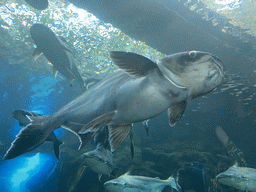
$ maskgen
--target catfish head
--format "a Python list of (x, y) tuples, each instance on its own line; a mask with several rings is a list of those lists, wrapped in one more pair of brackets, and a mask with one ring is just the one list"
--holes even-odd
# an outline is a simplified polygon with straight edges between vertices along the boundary
[(189, 52), (183, 52), (175, 54), (165, 57), (157, 59), (156, 62), (159, 68), (165, 77), (170, 81), (175, 84), (179, 87), (184, 87), (188, 89), (188, 94), (189, 100), (206, 94), (210, 92), (220, 85), (223, 81), (224, 77), (224, 66), (222, 61), (216, 56), (210, 53), (197, 51), (191, 51)]

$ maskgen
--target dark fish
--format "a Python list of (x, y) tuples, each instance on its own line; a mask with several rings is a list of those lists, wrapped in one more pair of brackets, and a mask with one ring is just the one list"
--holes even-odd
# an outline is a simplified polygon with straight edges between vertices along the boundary
[[(12, 115), (15, 119), (19, 121), (19, 125), (22, 126), (26, 126), (31, 123), (30, 122), (29, 117), (43, 116), (41, 115), (36, 113), (23, 110), (17, 110), (13, 112)], [(51, 141), (53, 143), (55, 156), (59, 159), (59, 148), (62, 143), (63, 145), (63, 142), (57, 139), (54, 133), (52, 132), (48, 137), (46, 140), (47, 141)]]
[(72, 82), (75, 78), (76, 79), (80, 85), (81, 88), (84, 92), (85, 88), (85, 83), (80, 73), (79, 72), (72, 54), (63, 41), (63, 39), (59, 37), (57, 37), (51, 29), (41, 24), (34, 24), (30, 29), (30, 33), (32, 38), (37, 46), (33, 54), (33, 59), (35, 60), (42, 54), (44, 54), (47, 59), (52, 63), (53, 67), (53, 74), (56, 79), (57, 73), (58, 72), (65, 76), (70, 86), (72, 86)]
[[(122, 71), (115, 73), (97, 84), (63, 107), (57, 112), (50, 116), (30, 117), (32, 122), (22, 129), (5, 155), (5, 159), (13, 158), (37, 147), (43, 143), (53, 130), (64, 127), (75, 133), (84, 134), (93, 132), (96, 133), (105, 126), (108, 126), (109, 137), (111, 152), (115, 151), (122, 142), (129, 134), (132, 127), (132, 123), (143, 121), (155, 117), (168, 109), (169, 121), (171, 126), (175, 125), (180, 119), (185, 111), (188, 102), (192, 99), (209, 93), (222, 83), (224, 76), (223, 72), (224, 68), (223, 64), (219, 58), (209, 53), (195, 51), (178, 53), (152, 61), (144, 56), (133, 53), (115, 51), (117, 52), (110, 52), (110, 56), (113, 61)], [(23, 146), (23, 150), (16, 150), (16, 146)]]
[(48, 0), (25, 0), (26, 2), (27, 3), (31, 6), (36, 9), (41, 10), (47, 9), (49, 2), (48, 4)]

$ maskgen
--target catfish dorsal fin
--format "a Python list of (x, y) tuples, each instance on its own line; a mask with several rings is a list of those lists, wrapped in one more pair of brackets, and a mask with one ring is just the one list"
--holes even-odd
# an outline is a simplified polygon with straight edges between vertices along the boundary
[(125, 175), (131, 175), (131, 171), (129, 171), (124, 174)]
[(239, 167), (239, 164), (236, 160), (235, 163), (232, 167)]
[(139, 77), (143, 77), (147, 75), (150, 71), (154, 70), (158, 70), (160, 71), (156, 63), (153, 61), (141, 55), (134, 53), (130, 52), (114, 51), (110, 51), (110, 57), (111, 59), (117, 67), (121, 69), (131, 75)]

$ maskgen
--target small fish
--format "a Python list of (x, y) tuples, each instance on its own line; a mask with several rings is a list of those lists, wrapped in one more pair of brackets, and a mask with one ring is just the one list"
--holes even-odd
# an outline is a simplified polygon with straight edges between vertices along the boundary
[(228, 169), (228, 170), (216, 176), (216, 180), (220, 183), (224, 185), (227, 185), (238, 189), (244, 191), (246, 190), (251, 191), (256, 191), (256, 169), (245, 167), (238, 167), (238, 165), (236, 164)]
[(64, 43), (63, 38), (59, 37), (57, 37), (51, 29), (44, 25), (40, 24), (34, 24), (30, 29), (30, 33), (32, 38), (37, 46), (33, 54), (33, 56), (34, 62), (40, 55), (44, 54), (45, 57), (52, 63), (53, 67), (53, 74), (56, 79), (56, 77), (58, 72), (65, 76), (70, 86), (72, 86), (72, 82), (75, 78), (76, 79), (80, 85), (81, 88), (84, 92), (85, 88), (85, 83), (75, 63), (75, 61), (71, 52)]
[[(25, 126), (29, 124), (30, 124), (29, 116), (30, 117), (43, 116), (41, 115), (36, 113), (23, 110), (17, 110), (13, 112), (12, 115), (15, 119), (19, 121), (19, 125), (21, 126)], [(48, 137), (46, 140), (47, 141), (51, 141), (53, 144), (54, 148), (54, 152), (57, 159), (59, 159), (59, 148), (62, 143), (63, 145), (63, 142), (57, 139), (54, 133), (52, 132)]]
[(49, 5), (48, 0), (25, 0), (25, 2), (29, 4), (31, 6), (36, 9), (41, 10), (47, 9), (48, 5)]
[(115, 167), (113, 164), (113, 156), (111, 151), (107, 149), (105, 149), (103, 145), (98, 145), (96, 149), (92, 151), (85, 153), (82, 155), (83, 163), (84, 165), (88, 166), (95, 172), (99, 174), (99, 181), (102, 175), (106, 175), (110, 176)]
[(112, 192), (161, 192), (166, 186), (170, 186), (175, 189), (179, 192), (181, 192), (181, 188), (176, 181), (172, 176), (170, 177), (166, 180), (161, 180), (157, 178), (153, 178), (141, 176), (133, 176), (128, 174), (130, 173), (127, 173), (115, 179), (106, 182), (106, 183), (103, 184), (107, 191)]
[[(110, 147), (112, 152), (116, 150), (123, 141), (129, 134), (132, 128), (133, 123), (144, 121), (157, 116), (165, 111), (168, 111), (169, 123), (172, 127), (181, 119), (187, 107), (188, 102), (192, 99), (202, 96), (212, 91), (222, 83), (224, 78), (224, 66), (221, 60), (217, 57), (209, 53), (196, 51), (178, 53), (157, 59), (154, 61), (135, 53), (127, 52), (113, 51), (109, 53), (112, 60), (121, 70), (111, 75), (84, 92), (79, 96), (55, 113), (49, 116), (30, 117), (31, 123), (22, 129), (8, 150), (4, 158), (6, 159), (13, 158), (32, 150), (43, 144), (47, 137), (56, 129), (63, 127), (73, 132), (83, 141), (81, 134), (95, 134), (105, 126), (108, 126)], [(67, 52), (54, 42), (48, 44), (50, 48), (56, 47), (50, 51), (59, 50), (64, 56)], [(36, 31), (40, 29), (47, 31), (46, 36), (50, 29), (44, 26), (39, 25)], [(43, 43), (45, 41), (39, 41), (38, 46), (41, 42), (43, 49), (47, 49)], [(17, 146), (23, 146), (22, 150)], [(80, 146), (84, 145), (81, 142)]]

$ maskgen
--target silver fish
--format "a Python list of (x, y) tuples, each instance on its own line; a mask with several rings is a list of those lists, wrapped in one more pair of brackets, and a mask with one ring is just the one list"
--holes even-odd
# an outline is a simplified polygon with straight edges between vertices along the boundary
[(239, 167), (236, 165), (235, 165), (231, 167), (226, 171), (216, 176), (216, 180), (220, 183), (224, 185), (226, 185), (245, 191), (245, 190), (252, 191), (256, 191), (256, 169), (245, 167)]
[[(66, 105), (53, 115), (45, 117), (30, 117), (31, 123), (22, 129), (5, 155), (5, 159), (13, 158), (34, 149), (42, 144), (51, 132), (63, 126), (73, 132), (81, 134), (92, 133), (97, 133), (103, 126), (108, 126), (110, 147), (112, 152), (116, 150), (121, 143), (128, 135), (132, 127), (132, 123), (143, 121), (155, 117), (168, 109), (169, 122), (171, 126), (175, 125), (180, 119), (185, 111), (188, 101), (192, 99), (206, 94), (210, 92), (222, 83), (224, 76), (224, 67), (222, 61), (217, 57), (209, 53), (195, 51), (178, 53), (152, 61), (144, 56), (128, 52), (111, 51), (110, 56), (115, 65), (122, 70), (108, 77), (81, 94), (81, 95)], [(23, 145), (23, 150), (16, 151), (15, 147)]]
[(166, 180), (161, 180), (157, 178), (153, 178), (141, 176), (132, 176), (127, 173), (117, 178), (104, 183), (104, 187), (105, 187), (107, 191), (112, 192), (161, 192), (166, 186), (170, 186), (175, 189), (179, 192), (181, 192), (181, 188), (176, 181), (172, 176), (170, 177)]
[(85, 83), (80, 73), (79, 72), (74, 60), (73, 56), (71, 52), (67, 47), (64, 42), (63, 38), (59, 37), (57, 37), (51, 29), (41, 24), (34, 24), (30, 29), (30, 33), (32, 38), (37, 46), (33, 54), (33, 59), (35, 60), (42, 54), (52, 63), (53, 67), (53, 74), (56, 79), (57, 73), (58, 71), (63, 75), (65, 76), (70, 86), (72, 86), (72, 82), (75, 78), (78, 81), (83, 91), (85, 90)]
[(112, 152), (107, 149), (104, 148), (103, 145), (99, 145), (95, 150), (85, 153), (82, 155), (83, 163), (84, 165), (88, 166), (95, 172), (99, 174), (99, 180), (101, 176), (102, 175), (106, 175), (110, 176), (115, 167), (113, 164), (113, 157)]

